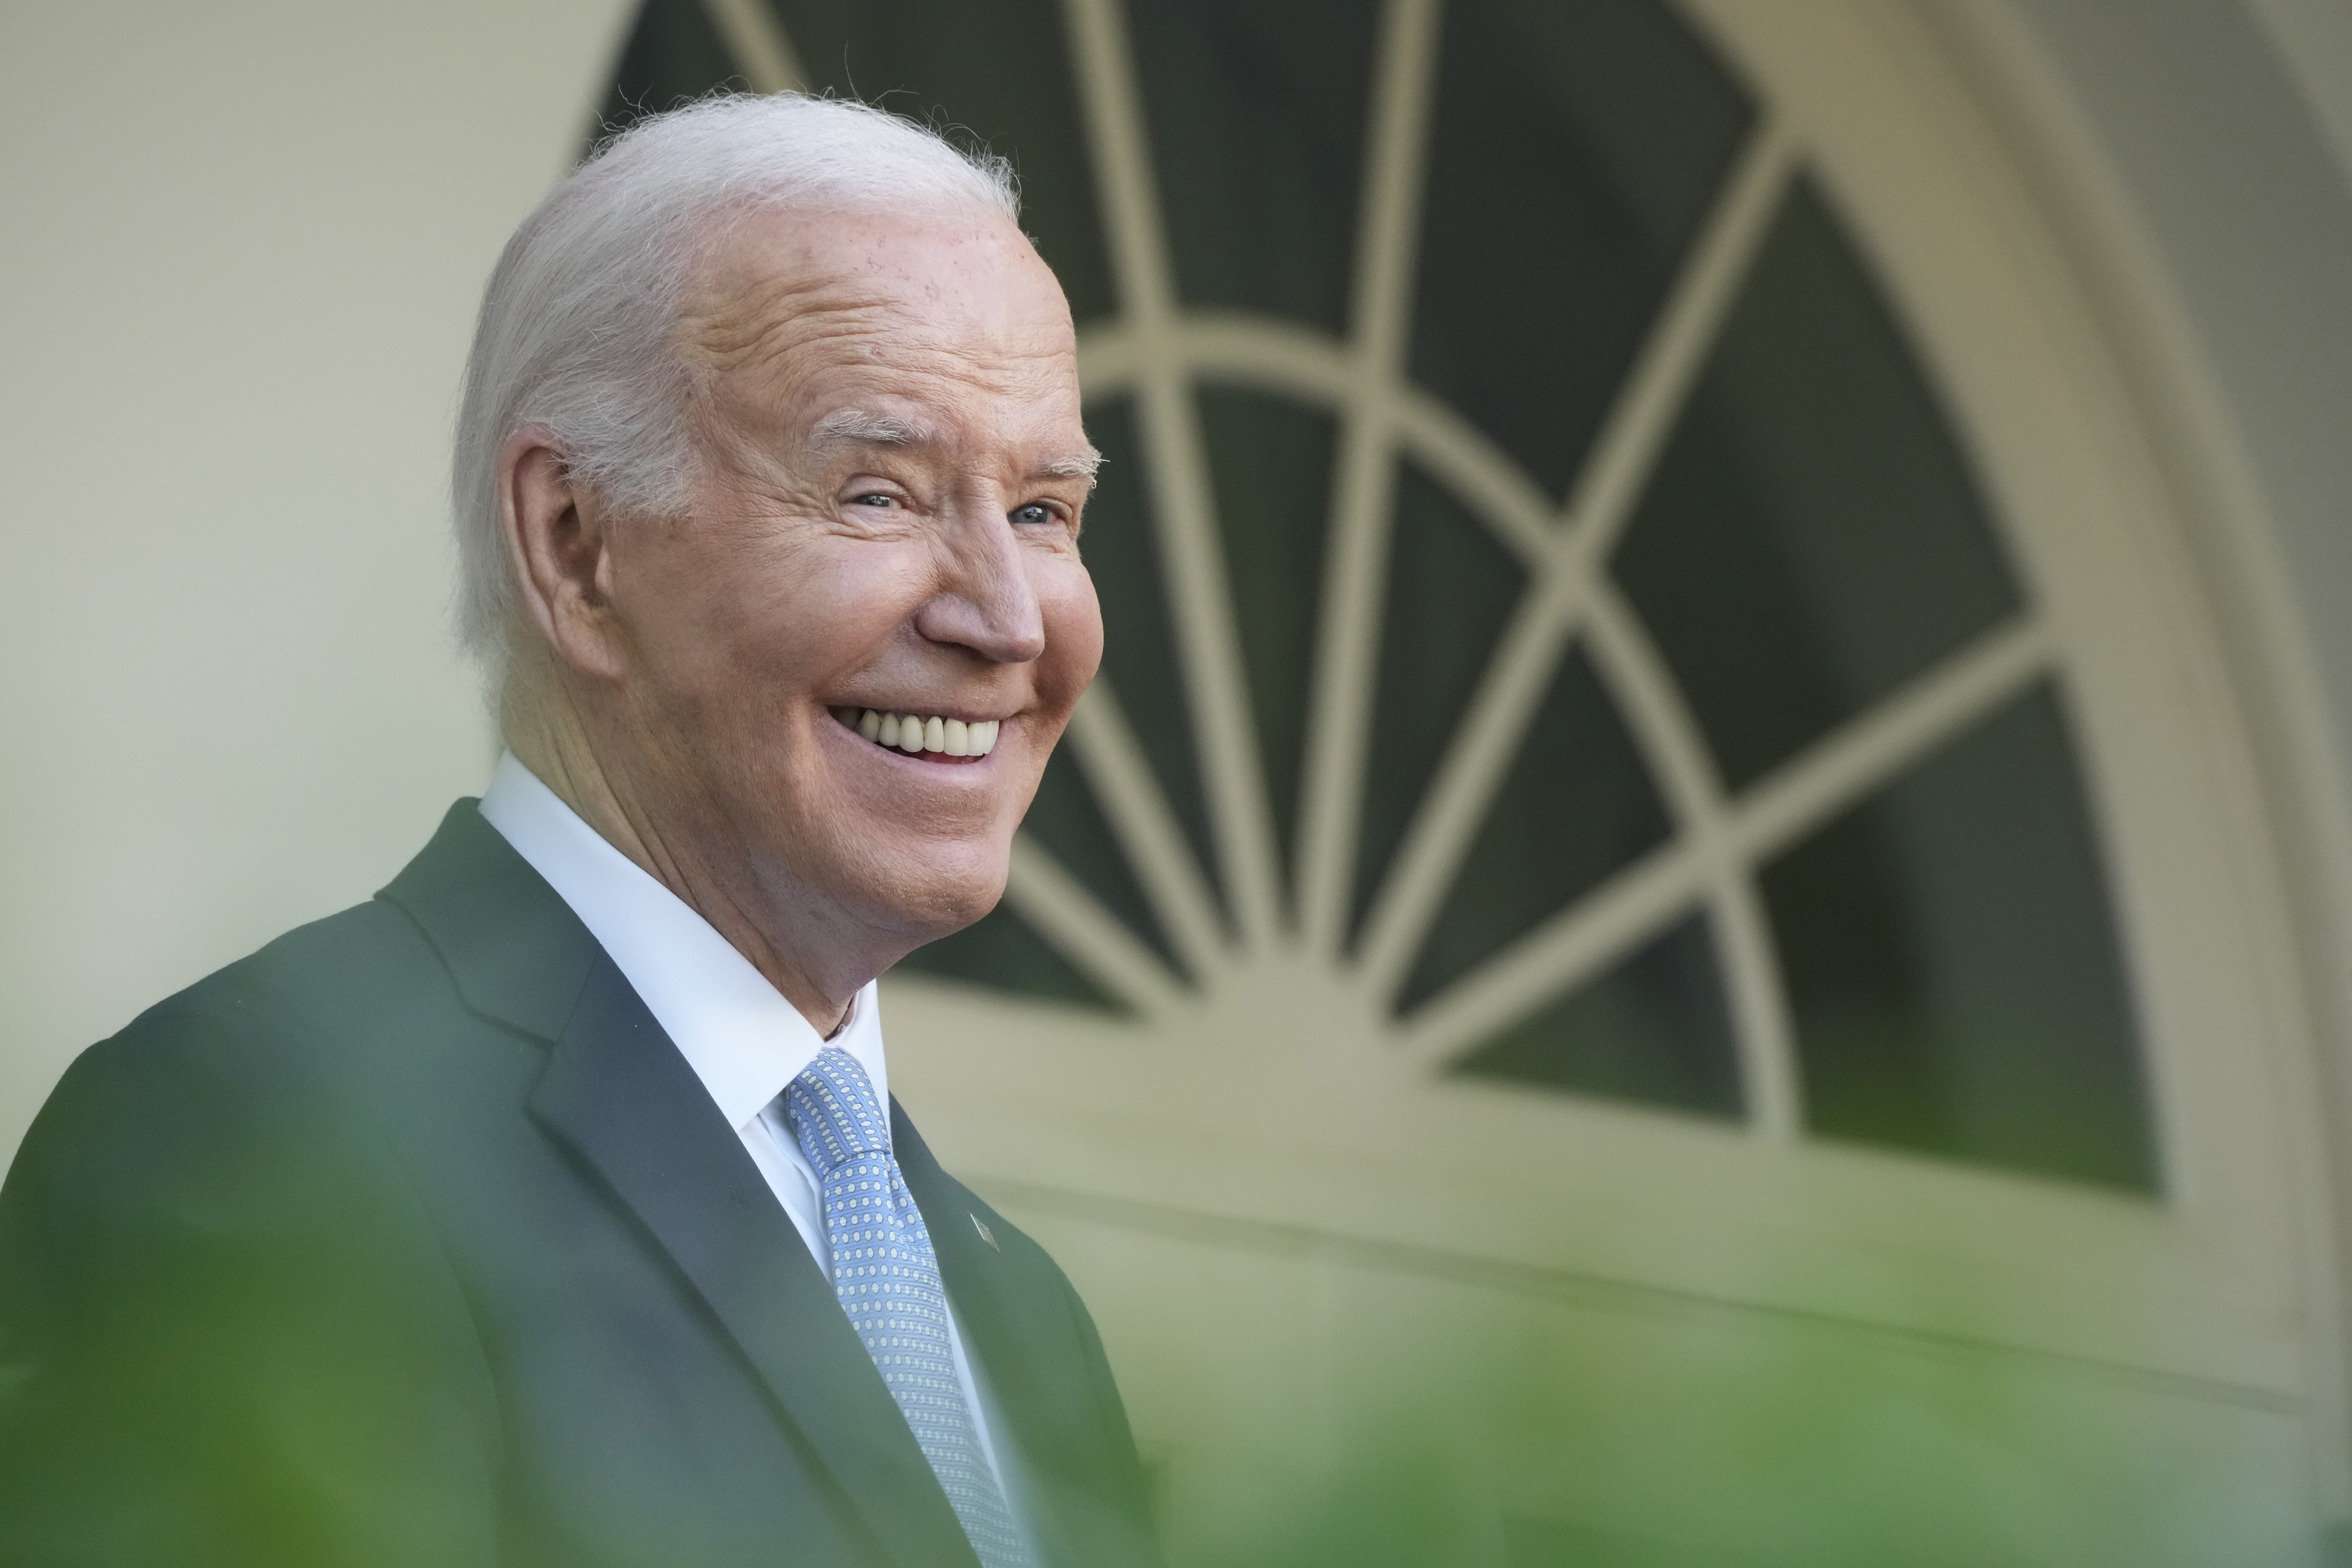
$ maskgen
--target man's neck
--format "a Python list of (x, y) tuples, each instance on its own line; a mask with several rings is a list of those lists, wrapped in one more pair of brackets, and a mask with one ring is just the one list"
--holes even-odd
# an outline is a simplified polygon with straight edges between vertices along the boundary
[(689, 813), (664, 810), (601, 758), (583, 717), (565, 695), (528, 701), (510, 692), (500, 705), (505, 743), (521, 763), (594, 831), (691, 908), (751, 963), (823, 1037), (839, 1030), (860, 987), (871, 977), (838, 941), (824, 941), (824, 921), (814, 909), (798, 921), (773, 909), (748, 877), (725, 875), (722, 866), (743, 867), (747, 857), (700, 854), (703, 837), (683, 826)]

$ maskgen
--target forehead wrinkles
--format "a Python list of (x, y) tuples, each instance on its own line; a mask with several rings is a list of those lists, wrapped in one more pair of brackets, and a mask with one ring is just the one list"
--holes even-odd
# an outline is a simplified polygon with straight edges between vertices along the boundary
[(896, 265), (897, 257), (861, 242), (836, 247), (820, 243), (807, 248), (734, 247), (718, 252), (681, 309), (674, 342), (694, 373), (696, 404), (719, 421), (709, 436), (753, 439), (849, 405), (882, 408), (899, 400), (928, 406), (959, 425), (958, 413), (987, 424), (1031, 425), (1048, 405), (1077, 425), (1074, 345), (1065, 312), (1055, 322), (1007, 302), (986, 267), (971, 278), (941, 278)]
[[(920, 247), (911, 263), (881, 243), (822, 233), (799, 249), (761, 248), (753, 236), (739, 236), (712, 253), (680, 310), (677, 337), (680, 348), (713, 370), (724, 370), (824, 339), (864, 333), (911, 347), (988, 352), (1000, 346), (1000, 334), (988, 329), (1010, 324), (975, 316), (970, 282), (923, 276)], [(975, 331), (970, 344), (951, 344), (958, 322)], [(974, 248), (952, 245), (948, 253)]]
[(840, 277), (775, 269), (713, 279), (682, 310), (677, 334), (679, 348), (700, 368), (715, 374), (779, 362), (793, 349), (832, 339), (881, 336), (893, 302), (878, 289), (852, 290)]
[(1066, 348), (1040, 344), (959, 344), (908, 320), (903, 311), (863, 304), (812, 306), (782, 319), (740, 322), (699, 331), (691, 342), (705, 406), (754, 425), (816, 419), (849, 407), (896, 416), (896, 403), (930, 411), (914, 421), (950, 447), (957, 437), (981, 435), (968, 424), (975, 416), (1001, 435), (1064, 422), (1077, 430), (1075, 369)]
[(797, 431), (815, 447), (841, 445), (846, 430), (824, 431), (821, 426), (847, 411), (907, 425), (924, 437), (911, 444), (944, 450), (975, 438), (984, 442), (1037, 425), (1078, 424), (1076, 380), (1066, 353), (1043, 348), (1021, 350), (997, 345), (978, 353), (894, 322), (829, 311), (780, 325), (724, 355), (704, 354), (699, 401), (732, 422), (782, 437)]

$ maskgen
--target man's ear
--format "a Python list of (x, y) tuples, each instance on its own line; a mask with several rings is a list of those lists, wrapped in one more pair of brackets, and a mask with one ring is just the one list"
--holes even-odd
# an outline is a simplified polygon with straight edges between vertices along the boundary
[(573, 481), (563, 454), (544, 428), (528, 426), (512, 435), (502, 448), (499, 474), (499, 497), (502, 529), (522, 608), (562, 663), (593, 676), (614, 679), (625, 666), (611, 618), (612, 558), (608, 515), (596, 498)]

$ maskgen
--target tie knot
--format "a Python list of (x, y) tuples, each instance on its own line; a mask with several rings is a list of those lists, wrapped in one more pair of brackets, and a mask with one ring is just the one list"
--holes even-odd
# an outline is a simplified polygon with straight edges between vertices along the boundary
[(889, 1151), (888, 1125), (866, 1072), (856, 1059), (838, 1046), (826, 1046), (784, 1090), (786, 1120), (820, 1181), (841, 1163), (860, 1154), (886, 1153)]

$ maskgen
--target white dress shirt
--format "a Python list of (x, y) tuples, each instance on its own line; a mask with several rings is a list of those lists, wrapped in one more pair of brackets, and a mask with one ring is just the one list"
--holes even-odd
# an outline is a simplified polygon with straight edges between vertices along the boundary
[[(783, 1119), (782, 1092), (827, 1042), (747, 959), (688, 904), (604, 838), (510, 753), (503, 753), (478, 806), (482, 815), (553, 889), (592, 933), (678, 1049), (740, 1139), (827, 1279), (832, 1271), (818, 1179)], [(888, 1086), (876, 984), (870, 982), (857, 993), (847, 1017), (832, 1038), (859, 1062), (886, 1108)], [(975, 1375), (950, 1306), (949, 1329), (951, 1354), (985, 1454), (1019, 1515), (1018, 1500), (991, 1434), (992, 1405)]]

